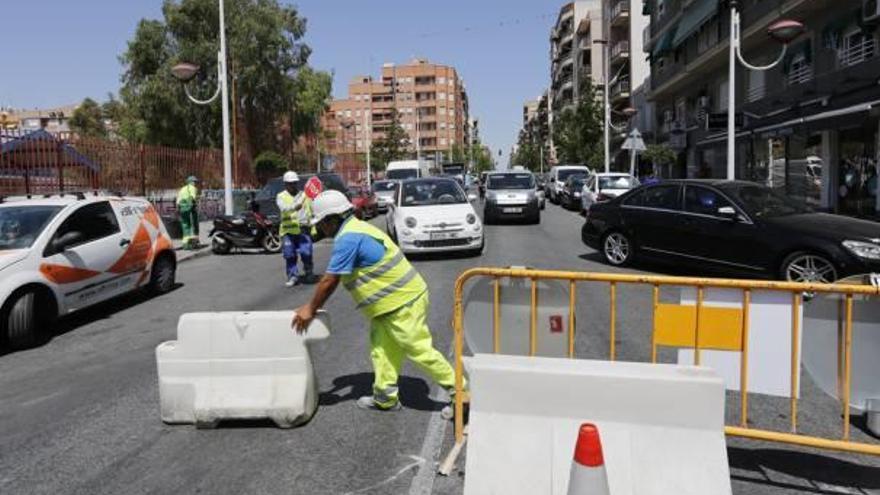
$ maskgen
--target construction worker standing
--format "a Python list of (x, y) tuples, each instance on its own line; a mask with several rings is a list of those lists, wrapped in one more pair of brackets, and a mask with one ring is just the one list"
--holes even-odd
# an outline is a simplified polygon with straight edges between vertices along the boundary
[(196, 186), (198, 179), (194, 176), (189, 176), (186, 180), (186, 184), (178, 191), (177, 204), (182, 229), (183, 239), (183, 248), (188, 250), (197, 248), (199, 244), (199, 220), (198, 215), (199, 191)]
[(304, 273), (306, 281), (312, 277), (313, 267), (312, 256), (313, 252), (312, 239), (310, 235), (312, 210), (312, 201), (305, 193), (299, 190), (299, 178), (297, 172), (289, 171), (283, 175), (284, 190), (277, 195), (276, 201), (281, 217), (281, 223), (279, 231), (282, 241), (282, 254), (286, 264), (286, 287), (294, 287), (300, 280), (298, 273), (298, 256), (302, 258)]
[[(444, 356), (433, 347), (431, 334), (427, 322), (429, 303), (428, 287), (422, 277), (408, 261), (399, 248), (383, 231), (354, 217), (352, 205), (343, 193), (329, 189), (318, 196), (313, 203), (314, 223), (325, 236), (334, 239), (333, 249), (327, 271), (318, 284), (311, 302), (297, 309), (293, 322), (294, 329), (301, 334), (340, 283), (350, 292), (357, 306), (370, 321), (370, 353), (375, 375), (372, 395), (358, 398), (357, 407), (384, 411), (401, 409), (398, 397), (398, 376), (405, 357), (409, 359), (450, 393), (454, 390), (455, 376), (453, 368)], [(444, 416), (450, 416), (451, 409), (448, 405), (444, 410)]]

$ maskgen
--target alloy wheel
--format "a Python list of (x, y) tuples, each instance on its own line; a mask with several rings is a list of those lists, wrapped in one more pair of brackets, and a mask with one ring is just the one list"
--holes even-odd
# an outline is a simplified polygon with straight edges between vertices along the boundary
[(803, 254), (793, 258), (786, 266), (785, 271), (786, 279), (792, 282), (815, 283), (833, 283), (837, 278), (837, 273), (833, 264), (823, 257), (811, 254)]
[(630, 243), (626, 236), (615, 231), (607, 236), (604, 243), (604, 253), (607, 260), (614, 265), (623, 265), (629, 260), (631, 253), (631, 248)]

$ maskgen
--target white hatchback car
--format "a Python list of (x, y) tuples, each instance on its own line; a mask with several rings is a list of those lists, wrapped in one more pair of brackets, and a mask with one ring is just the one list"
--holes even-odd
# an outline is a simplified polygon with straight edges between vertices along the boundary
[(402, 181), (386, 216), (386, 227), (389, 234), (398, 244), (404, 253), (413, 253), (453, 251), (470, 251), (477, 255), (483, 252), (484, 242), (483, 226), (471, 203), (476, 197), (465, 192), (456, 180), (446, 178), (427, 178)]
[(170, 291), (175, 285), (176, 259), (171, 240), (154, 207), (146, 200), (137, 198), (75, 195), (67, 195), (36, 199), (0, 199), (0, 340), (5, 340), (13, 349), (31, 346), (49, 333), (56, 318), (145, 286), (158, 293)]
[(640, 185), (639, 180), (630, 174), (626, 173), (598, 173), (592, 175), (584, 184), (581, 195), (582, 211), (586, 211), (595, 203), (612, 199)]

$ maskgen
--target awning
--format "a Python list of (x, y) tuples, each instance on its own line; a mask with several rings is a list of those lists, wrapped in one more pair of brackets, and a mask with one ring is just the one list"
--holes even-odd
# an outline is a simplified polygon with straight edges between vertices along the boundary
[(671, 51), (673, 47), (673, 40), (675, 37), (678, 26), (674, 25), (667, 31), (657, 43), (652, 50), (651, 57), (655, 58), (660, 57)]
[(707, 21), (718, 12), (719, 4), (719, 0), (695, 0), (684, 12), (680, 21), (677, 32), (673, 41), (673, 47), (678, 47)]

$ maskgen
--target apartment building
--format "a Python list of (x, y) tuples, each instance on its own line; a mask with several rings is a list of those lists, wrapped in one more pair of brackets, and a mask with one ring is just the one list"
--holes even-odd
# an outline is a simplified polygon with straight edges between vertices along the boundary
[(365, 154), (373, 142), (384, 137), (396, 109), (402, 127), (409, 134), (414, 158), (417, 152), (424, 158), (442, 161), (454, 145), (465, 145), (470, 135), (469, 104), (465, 86), (454, 67), (432, 63), (423, 59), (416, 59), (406, 64), (398, 65), (387, 63), (382, 66), (380, 78), (376, 79), (371, 76), (358, 76), (349, 83), (347, 98), (332, 101), (323, 119), (323, 129), (330, 132), (327, 147), (330, 155)]
[(573, 106), (579, 101), (581, 84), (584, 79), (589, 79), (598, 87), (604, 79), (604, 69), (601, 46), (594, 46), (594, 41), (603, 38), (602, 0), (578, 0), (564, 4), (559, 12), (557, 19), (550, 36), (551, 80), (550, 96), (553, 110), (556, 114)]
[(806, 32), (788, 47), (787, 53), (777, 66), (767, 71), (751, 71), (739, 63), (735, 80), (728, 81), (730, 14), (718, 0), (647, 0), (646, 9), (652, 18), (646, 48), (651, 57), (651, 88), (648, 96), (657, 108), (657, 140), (679, 152), (679, 162), (670, 174), (680, 177), (725, 177), (726, 165), (728, 84), (735, 84), (737, 121), (735, 177), (760, 182), (821, 208), (845, 214), (877, 215), (880, 210), (877, 180), (878, 150), (880, 143), (880, 61), (877, 44), (880, 9), (876, 0), (741, 0), (741, 37), (744, 59), (755, 65), (767, 65), (778, 58), (782, 46), (766, 35), (768, 25), (781, 18), (797, 19), (805, 24)]
[(643, 44), (645, 33), (649, 23), (649, 17), (643, 13), (643, 0), (603, 0), (603, 7), (607, 21), (608, 42), (607, 51), (609, 68), (608, 73), (613, 84), (610, 89), (610, 100), (613, 110), (619, 112), (628, 107), (636, 108), (632, 96), (642, 87), (649, 75), (650, 67), (643, 53)]

